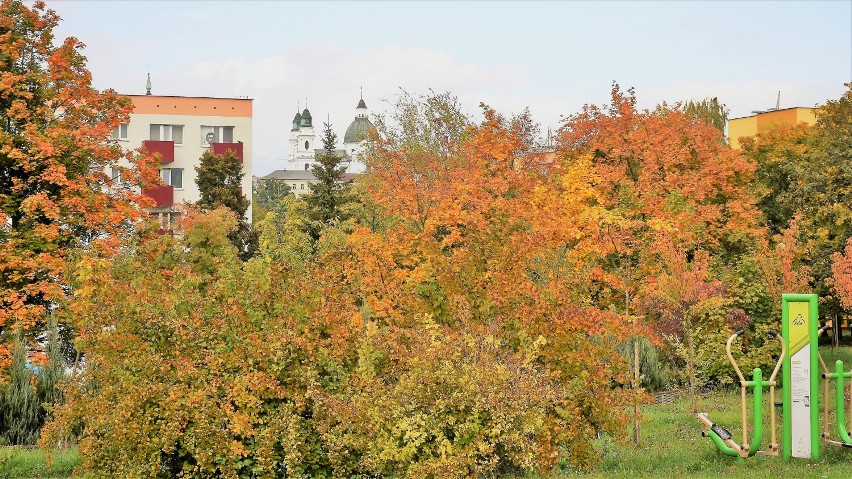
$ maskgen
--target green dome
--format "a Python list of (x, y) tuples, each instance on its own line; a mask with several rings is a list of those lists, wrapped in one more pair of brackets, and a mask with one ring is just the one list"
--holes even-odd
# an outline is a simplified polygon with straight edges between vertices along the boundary
[(301, 121), (300, 126), (312, 127), (312, 118), (311, 114), (307, 108), (305, 108), (301, 115)]
[(362, 117), (356, 117), (346, 130), (343, 141), (344, 144), (349, 143), (357, 143), (368, 138), (370, 130), (374, 130), (375, 128), (373, 124), (366, 118)]

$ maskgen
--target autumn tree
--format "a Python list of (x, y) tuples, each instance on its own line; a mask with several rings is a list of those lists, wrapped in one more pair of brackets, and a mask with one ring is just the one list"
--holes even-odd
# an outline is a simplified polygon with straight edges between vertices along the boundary
[(575, 389), (577, 379), (582, 377), (584, 391), (568, 401), (580, 414), (569, 419), (577, 434), (572, 437), (573, 462), (581, 467), (595, 461), (588, 442), (595, 428), (615, 432), (624, 418), (613, 405), (623, 399), (612, 384), (623, 384), (623, 362), (598, 362), (596, 358), (614, 356), (612, 337), (624, 336), (624, 328), (617, 315), (590, 307), (589, 259), (599, 257), (598, 248), (590, 239), (598, 234), (597, 200), (593, 185), (599, 180), (586, 163), (567, 165), (545, 172), (535, 168), (517, 168), (530, 148), (520, 124), (483, 105), (484, 120), (474, 125), (450, 95), (401, 96), (392, 116), (377, 122), (382, 141), (375, 144), (369, 156), (371, 175), (365, 181), (372, 199), (386, 211), (390, 218), (378, 232), (359, 227), (351, 236), (357, 256), (357, 280), (370, 319), (388, 327), (409, 328), (417, 315), (427, 315), (443, 328), (463, 332), (490, 330), (508, 346), (538, 348), (537, 360), (551, 369), (563, 388)]
[(92, 88), (81, 43), (72, 36), (55, 45), (53, 33), (60, 19), (40, 1), (33, 3), (14, 0), (4, 0), (0, 6), (0, 80), (3, 86), (0, 98), (0, 368), (8, 365), (11, 340), (19, 330), (31, 339), (43, 330), (47, 311), (68, 294), (65, 272), (70, 253), (77, 247), (115, 247), (116, 233), (143, 214), (141, 207), (150, 204), (134, 189), (111, 189), (111, 179), (104, 171), (126, 160), (123, 178), (132, 184), (145, 186), (155, 181), (156, 168), (151, 159), (124, 153), (121, 147), (110, 139), (110, 131), (127, 120), (131, 107), (129, 101), (111, 91), (99, 92)]
[(624, 321), (638, 324), (636, 318), (641, 317), (670, 339), (669, 345), (675, 353), (682, 344), (690, 389), (695, 390), (698, 367), (695, 344), (708, 338), (697, 339), (698, 331), (711, 316), (722, 319), (714, 327), (714, 334), (729, 327), (725, 318), (737, 307), (727, 294), (718, 272), (738, 264), (752, 252), (760, 237), (755, 231), (757, 216), (748, 187), (753, 174), (753, 165), (721, 141), (720, 131), (707, 116), (711, 110), (722, 111), (722, 106), (711, 101), (673, 109), (664, 103), (651, 110), (638, 110), (633, 90), (623, 91), (614, 83), (611, 103), (604, 106), (586, 105), (581, 112), (567, 117), (560, 133), (560, 151), (570, 163), (591, 161), (590, 166), (599, 180), (596, 184), (597, 200), (602, 212), (596, 237), (601, 257), (594, 277), (597, 284), (596, 300), (599, 306), (623, 312)]
[(199, 189), (200, 198), (196, 203), (201, 209), (207, 211), (222, 207), (229, 208), (239, 219), (238, 227), (229, 233), (232, 241), (240, 253), (241, 258), (246, 259), (253, 255), (257, 247), (257, 236), (245, 216), (250, 204), (242, 189), (242, 179), (244, 175), (241, 161), (231, 150), (222, 155), (215, 154), (208, 149), (201, 156), (199, 165), (195, 167), (196, 173), (196, 183)]
[(712, 276), (707, 251), (698, 251), (690, 262), (684, 250), (666, 242), (658, 249), (660, 261), (665, 270), (649, 280), (644, 292), (647, 311), (655, 315), (660, 322), (660, 328), (669, 339), (674, 342), (675, 350), (686, 362), (686, 377), (689, 387), (692, 412), (698, 412), (696, 389), (709, 379), (719, 380), (728, 376), (727, 360), (719, 352), (720, 341), (726, 340), (730, 332), (745, 326), (744, 317), (732, 313), (732, 300), (726, 295), (723, 283)]
[(589, 151), (594, 155), (594, 166), (601, 178), (602, 200), (608, 208), (628, 220), (638, 220), (647, 225), (648, 231), (674, 237), (675, 242), (689, 250), (702, 247), (724, 254), (735, 254), (741, 247), (741, 233), (749, 231), (755, 224), (755, 209), (747, 188), (754, 172), (753, 165), (737, 153), (718, 141), (718, 131), (702, 119), (670, 108), (664, 104), (652, 110), (639, 111), (636, 107), (636, 97), (631, 89), (625, 94), (615, 83), (612, 90), (612, 103), (602, 108), (594, 105), (586, 105), (581, 113), (568, 117), (561, 132), (561, 149), (571, 157)]
[(838, 252), (833, 255), (832, 270), (833, 268), (832, 284), (842, 306), (848, 310), (852, 308), (852, 240), (850, 240), (842, 252)]

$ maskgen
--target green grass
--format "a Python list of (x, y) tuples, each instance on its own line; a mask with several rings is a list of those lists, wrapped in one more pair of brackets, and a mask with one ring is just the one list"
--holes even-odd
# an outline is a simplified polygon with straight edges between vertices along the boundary
[(833, 372), (834, 363), (838, 358), (844, 362), (844, 367), (848, 370), (852, 365), (852, 347), (843, 347), (833, 348), (829, 346), (820, 346), (819, 350), (824, 360), (831, 371)]
[(80, 461), (76, 449), (72, 449), (56, 452), (53, 457), (53, 463), (51, 467), (47, 466), (43, 451), (36, 449), (26, 449), (3, 447), (0, 450), (0, 479), (18, 479), (65, 478), (70, 476), (73, 469)]

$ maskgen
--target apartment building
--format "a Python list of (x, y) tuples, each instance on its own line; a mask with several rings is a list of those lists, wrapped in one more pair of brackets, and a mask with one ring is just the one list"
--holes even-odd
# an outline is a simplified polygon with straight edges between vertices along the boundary
[[(242, 182), (242, 190), (246, 196), (251, 197), (252, 167), (252, 99), (229, 98), (164, 96), (148, 95), (129, 95), (134, 107), (128, 123), (121, 125), (113, 131), (113, 137), (123, 143), (128, 151), (143, 147), (149, 152), (159, 154), (161, 164), (160, 168), (164, 185), (144, 192), (156, 200), (156, 205), (150, 212), (160, 217), (165, 227), (170, 228), (171, 222), (180, 212), (180, 204), (193, 203), (200, 199), (200, 193), (195, 182), (196, 175), (195, 170), (204, 151), (208, 149), (219, 155), (232, 150), (242, 162), (244, 175)], [(246, 212), (247, 220), (251, 223), (251, 208)]]

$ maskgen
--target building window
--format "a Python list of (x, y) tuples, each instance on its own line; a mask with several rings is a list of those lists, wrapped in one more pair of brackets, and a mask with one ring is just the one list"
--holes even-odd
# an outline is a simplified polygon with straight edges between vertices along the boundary
[(234, 126), (207, 126), (201, 125), (201, 144), (206, 147), (213, 143), (234, 143)]
[(300, 184), (300, 189), (304, 190), (304, 184)]
[(113, 185), (115, 185), (121, 182), (121, 169), (118, 167), (111, 167), (111, 178)]
[(308, 171), (309, 169), (309, 165), (307, 162), (305, 165), (305, 171)]
[(127, 140), (128, 136), (128, 123), (121, 123), (119, 126), (112, 130), (111, 135), (111, 139), (123, 140)]
[(153, 141), (172, 141), (177, 145), (182, 145), (183, 125), (152, 124), (150, 126), (150, 132), (149, 139)]
[(161, 173), (163, 181), (165, 185), (170, 185), (178, 189), (182, 189), (182, 178), (183, 168), (163, 168)]
[(308, 150), (309, 148), (309, 141), (305, 141), (305, 150)]

